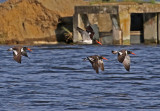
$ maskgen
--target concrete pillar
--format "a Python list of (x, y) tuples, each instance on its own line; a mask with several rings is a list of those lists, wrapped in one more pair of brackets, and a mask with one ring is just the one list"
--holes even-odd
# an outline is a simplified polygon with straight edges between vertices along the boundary
[(80, 19), (82, 19), (80, 15), (81, 14), (76, 14), (78, 13), (74, 14), (73, 19), (73, 42), (75, 43), (83, 40), (82, 39), (82, 38), (80, 34), (77, 30), (76, 28), (79, 27), (81, 28), (80, 25), (82, 22), (82, 20)]
[(144, 43), (149, 44), (153, 43), (157, 43), (157, 14), (155, 13), (145, 13), (147, 14), (143, 14), (144, 28)]
[(78, 35), (78, 31), (76, 29), (78, 25), (78, 14), (74, 14), (73, 17), (73, 41), (74, 43), (78, 42), (78, 37), (79, 39)]
[(113, 44), (116, 45), (121, 45), (122, 43), (122, 35), (121, 30), (117, 29), (116, 28), (113, 24), (113, 36), (112, 34), (113, 38)]
[(125, 45), (130, 45), (130, 28), (131, 20), (130, 13), (127, 11), (121, 11), (123, 12), (119, 12), (119, 16), (120, 28), (122, 32), (122, 44)]
[(114, 45), (118, 45), (122, 44), (121, 40), (122, 42), (122, 34), (118, 23), (118, 19), (117, 15), (111, 15), (112, 23), (112, 27), (113, 33), (112, 31), (113, 43)]

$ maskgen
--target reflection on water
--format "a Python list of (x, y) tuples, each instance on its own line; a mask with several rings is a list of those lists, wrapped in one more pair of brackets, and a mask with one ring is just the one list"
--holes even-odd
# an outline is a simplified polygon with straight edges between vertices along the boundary
[[(0, 110), (5, 111), (14, 111), (18, 110), (29, 111), (47, 111), (52, 110), (50, 111), (75, 110), (100, 110), (104, 111), (106, 109), (118, 109), (122, 108), (129, 109), (160, 109), (160, 53), (160, 46), (147, 46), (143, 45), (121, 46), (79, 45), (53, 45), (49, 46), (38, 46), (32, 47), (33, 51), (29, 53), (30, 59), (23, 57), (22, 60), (22, 64), (18, 64), (13, 60), (12, 53), (6, 51), (10, 46), (0, 46), (1, 54), (0, 75), (1, 73), (0, 82)], [(122, 64), (117, 61), (117, 57), (111, 53), (111, 50), (119, 50), (122, 49), (128, 49), (134, 52), (137, 55), (131, 55), (131, 68), (129, 73), (124, 68)], [(83, 62), (82, 58), (97, 54), (102, 55), (110, 60), (104, 62), (105, 71), (98, 74), (93, 70), (91, 64), (88, 62)]]

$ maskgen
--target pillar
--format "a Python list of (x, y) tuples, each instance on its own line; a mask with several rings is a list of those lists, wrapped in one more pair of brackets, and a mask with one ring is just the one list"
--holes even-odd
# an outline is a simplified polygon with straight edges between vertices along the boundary
[(130, 28), (131, 20), (130, 13), (127, 11), (121, 11), (123, 12), (119, 12), (119, 16), (120, 28), (122, 32), (122, 44), (125, 45), (130, 45)]
[(122, 35), (118, 22), (118, 18), (117, 15), (111, 15), (112, 23), (112, 27), (113, 33), (112, 31), (113, 43), (114, 45), (118, 45), (122, 44), (121, 40), (122, 41), (121, 35)]
[(157, 29), (158, 27), (157, 32), (157, 43), (160, 44), (160, 13), (157, 13)]
[(81, 20), (82, 22), (80, 14), (75, 13), (73, 17), (73, 41), (74, 43), (78, 42), (82, 40), (82, 38), (80, 34), (77, 30), (76, 28), (80, 26)]
[(147, 44), (157, 43), (157, 14), (155, 13), (147, 13), (143, 14), (144, 28), (144, 43)]

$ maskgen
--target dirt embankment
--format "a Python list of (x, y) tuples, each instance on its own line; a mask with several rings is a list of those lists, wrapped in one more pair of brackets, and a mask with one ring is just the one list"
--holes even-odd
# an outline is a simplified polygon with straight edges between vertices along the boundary
[(3, 44), (30, 44), (48, 42), (57, 42), (57, 35), (58, 31), (55, 30), (57, 30), (57, 26), (59, 23), (59, 19), (62, 17), (72, 16), (74, 12), (74, 6), (77, 5), (82, 5), (87, 3), (82, 0), (8, 0), (8, 1), (2, 4), (0, 4), (0, 21), (1, 19), (0, 26), (0, 43)]

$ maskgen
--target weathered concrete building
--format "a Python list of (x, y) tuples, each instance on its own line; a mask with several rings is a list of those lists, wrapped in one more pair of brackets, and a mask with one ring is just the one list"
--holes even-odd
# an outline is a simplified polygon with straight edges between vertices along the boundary
[[(126, 45), (144, 43), (149, 44), (153, 43), (155, 44), (159, 43), (160, 37), (160, 4), (139, 3), (122, 4), (114, 3), (110, 3), (103, 5), (77, 6), (75, 7), (75, 11), (73, 19), (73, 40), (75, 43), (80, 41), (83, 39), (82, 38), (76, 29), (77, 26), (85, 29), (85, 28), (88, 23), (93, 25), (94, 30), (95, 28), (96, 35), (95, 33), (95, 38), (100, 40), (103, 44), (117, 44)], [(96, 26), (98, 30), (96, 30), (95, 26)]]

